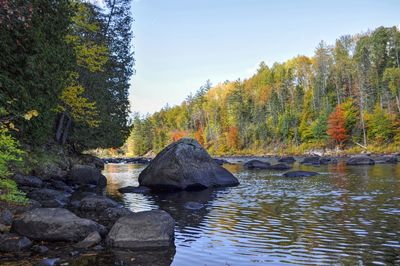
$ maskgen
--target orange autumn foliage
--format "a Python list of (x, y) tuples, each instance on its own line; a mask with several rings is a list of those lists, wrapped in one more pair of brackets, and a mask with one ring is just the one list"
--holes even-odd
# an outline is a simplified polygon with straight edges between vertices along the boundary
[(238, 134), (238, 128), (236, 127), (230, 127), (228, 132), (227, 139), (227, 143), (229, 147), (233, 149), (237, 149), (238, 147), (238, 139), (239, 141)]
[(328, 120), (328, 125), (327, 134), (333, 139), (341, 146), (349, 137), (346, 130), (345, 125), (345, 121), (344, 114), (339, 104), (336, 108), (335, 112), (331, 113)]
[(186, 131), (180, 130), (176, 130), (171, 133), (171, 137), (173, 141), (178, 141), (178, 140), (187, 136), (188, 136), (188, 132)]
[(194, 134), (194, 138), (203, 146), (205, 145), (204, 134), (203, 136), (204, 131), (203, 127), (200, 127)]

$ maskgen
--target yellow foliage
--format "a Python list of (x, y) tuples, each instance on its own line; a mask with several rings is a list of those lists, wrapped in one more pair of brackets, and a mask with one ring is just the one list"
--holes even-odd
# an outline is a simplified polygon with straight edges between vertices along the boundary
[(76, 122), (82, 122), (86, 124), (91, 127), (98, 127), (100, 123), (98, 119), (98, 113), (96, 109), (96, 102), (91, 102), (86, 98), (81, 95), (84, 93), (84, 89), (81, 85), (76, 84), (66, 87), (63, 91), (60, 97), (65, 106), (60, 106), (61, 111), (68, 111)]

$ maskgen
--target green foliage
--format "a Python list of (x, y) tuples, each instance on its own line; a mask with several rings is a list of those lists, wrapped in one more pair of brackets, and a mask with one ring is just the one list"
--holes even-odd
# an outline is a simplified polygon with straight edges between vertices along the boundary
[[(209, 81), (194, 94), (189, 96), (181, 105), (165, 108), (149, 117), (134, 117), (132, 135), (128, 140), (128, 144), (136, 155), (141, 155), (151, 150), (155, 153), (172, 141), (184, 135), (195, 137), (212, 153), (219, 154), (254, 152), (266, 153), (268, 151), (303, 151), (307, 149), (333, 147), (328, 135), (328, 118), (337, 105), (340, 109), (340, 119), (332, 120), (329, 132), (339, 145), (346, 141), (347, 147), (351, 148), (349, 141), (360, 142), (363, 138), (363, 131), (367, 132), (368, 142), (372, 144), (385, 143), (391, 147), (400, 137), (398, 127), (400, 112), (398, 73), (400, 53), (399, 32), (397, 28), (387, 28), (381, 27), (369, 33), (352, 36), (348, 35), (340, 37), (333, 46), (321, 42), (316, 49), (314, 57), (298, 56), (283, 63), (275, 63), (271, 67), (262, 62), (255, 75), (245, 80), (228, 81), (211, 87)], [(383, 108), (373, 111), (377, 104)]]
[(393, 121), (390, 118), (389, 114), (385, 113), (379, 105), (376, 105), (373, 113), (366, 115), (367, 125), (368, 125), (367, 130), (367, 134), (369, 139), (374, 139), (379, 143), (390, 142), (394, 136), (394, 129), (395, 129)]
[(3, 201), (10, 203), (19, 204), (24, 205), (28, 203), (28, 199), (26, 198), (26, 194), (18, 190), (17, 185), (14, 180), (9, 179), (5, 178), (0, 178), (0, 200)]
[(20, 149), (18, 141), (13, 138), (10, 134), (7, 129), (3, 128), (2, 130), (0, 127), (0, 178), (4, 178), (8, 176), (10, 173), (8, 167), (10, 162), (13, 162), (21, 160), (21, 156), (24, 152)]

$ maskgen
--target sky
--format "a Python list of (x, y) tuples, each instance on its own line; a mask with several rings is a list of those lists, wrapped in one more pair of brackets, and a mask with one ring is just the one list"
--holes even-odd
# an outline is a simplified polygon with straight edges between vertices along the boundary
[(221, 82), (252, 77), (262, 60), (271, 66), (274, 62), (283, 62), (298, 55), (312, 56), (315, 48), (322, 39), (330, 45), (341, 35), (365, 32), (380, 26), (400, 26), (400, 0), (337, 0), (333, 1), (313, 0), (281, 0), (277, 1), (261, 0), (133, 0), (132, 5), (134, 38), (133, 43), (136, 61), (135, 65), (136, 75), (131, 79), (130, 98), (132, 111), (144, 114), (156, 112), (167, 104), (171, 106), (181, 103), (189, 94), (193, 93), (209, 79), (215, 85)]

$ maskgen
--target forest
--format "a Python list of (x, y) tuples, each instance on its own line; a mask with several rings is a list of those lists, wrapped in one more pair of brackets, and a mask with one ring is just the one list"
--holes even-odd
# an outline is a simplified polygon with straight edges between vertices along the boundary
[[(13, 167), (21, 171), (33, 161), (38, 165), (46, 164), (44, 159), (55, 160), (59, 153), (51, 154), (52, 147), (61, 146), (63, 150), (75, 153), (98, 147), (105, 148), (121, 146), (130, 132), (128, 91), (130, 84), (130, 78), (134, 72), (134, 62), (131, 44), (132, 40), (130, 4), (130, 0), (106, 0), (103, 7), (81, 0), (61, 0), (57, 1), (37, 0), (30, 1), (22, 0), (0, 0), (0, 178), (8, 176)], [(0, 187), (5, 186), (12, 187), (6, 179), (1, 179)]]
[(135, 114), (133, 120), (133, 129), (121, 152), (132, 156), (144, 155), (149, 152), (156, 153), (169, 143), (183, 137), (194, 137), (214, 155), (293, 153), (302, 153), (314, 149), (329, 149), (338, 151), (357, 152), (365, 151), (374, 152), (400, 152), (400, 33), (397, 27), (379, 27), (372, 31), (353, 35), (345, 35), (338, 38), (333, 46), (322, 41), (318, 44), (312, 57), (299, 55), (285, 62), (271, 65), (261, 62), (256, 74), (245, 80), (227, 81), (212, 87), (209, 80), (193, 95), (189, 95), (180, 105), (171, 107), (167, 106), (152, 115), (142, 116)]

